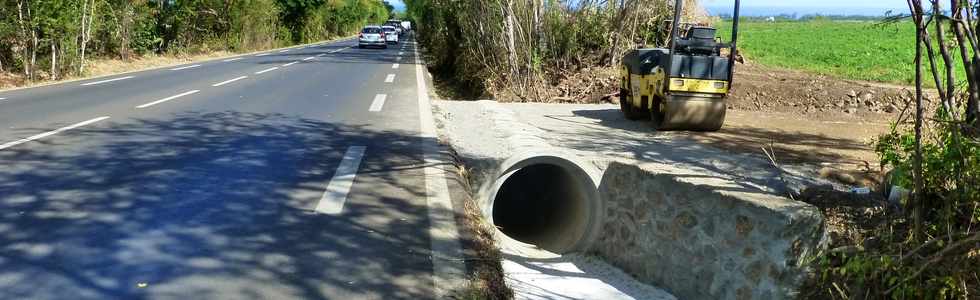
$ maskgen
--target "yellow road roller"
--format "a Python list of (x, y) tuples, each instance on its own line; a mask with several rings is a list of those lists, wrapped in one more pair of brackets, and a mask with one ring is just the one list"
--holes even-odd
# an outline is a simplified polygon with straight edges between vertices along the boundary
[[(716, 39), (716, 28), (703, 26), (682, 25), (683, 0), (676, 0), (674, 15), (668, 48), (644, 48), (632, 50), (625, 55), (621, 72), (620, 103), (624, 116), (629, 120), (651, 119), (656, 130), (718, 131), (723, 125), (726, 114), (726, 103), (732, 83), (737, 45), (740, 0), (735, 1), (731, 43), (722, 43)], [(729, 49), (727, 57), (722, 55), (722, 49)], [(681, 36), (681, 27), (685, 27), (685, 33)]]

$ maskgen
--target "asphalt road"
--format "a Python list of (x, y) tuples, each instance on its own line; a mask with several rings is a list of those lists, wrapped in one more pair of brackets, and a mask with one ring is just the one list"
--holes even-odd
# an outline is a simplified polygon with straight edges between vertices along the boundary
[(426, 137), (420, 132), (420, 106), (414, 43), (407, 41), (387, 49), (358, 49), (354, 40), (349, 40), (167, 68), (0, 93), (0, 299), (424, 299), (434, 297), (431, 227), (426, 195), (426, 161), (420, 146)]

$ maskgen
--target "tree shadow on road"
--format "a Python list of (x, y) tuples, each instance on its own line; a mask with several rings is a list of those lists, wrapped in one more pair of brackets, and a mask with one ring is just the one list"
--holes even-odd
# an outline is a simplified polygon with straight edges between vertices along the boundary
[[(213, 113), (185, 112), (166, 119), (140, 119), (75, 130), (70, 136), (0, 152), (0, 234), (0, 299), (60, 299), (223, 298), (246, 299), (323, 298), (340, 295), (382, 299), (420, 299), (432, 296), (429, 227), (419, 143), (423, 142), (414, 132), (382, 131), (274, 114), (229, 112)], [(349, 145), (368, 145), (367, 152), (342, 215), (334, 216), (312, 212)]]

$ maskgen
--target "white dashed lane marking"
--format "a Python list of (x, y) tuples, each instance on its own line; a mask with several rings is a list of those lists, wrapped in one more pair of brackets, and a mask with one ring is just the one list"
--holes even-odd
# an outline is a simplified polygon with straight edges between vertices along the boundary
[(74, 129), (95, 123), (101, 121), (105, 120), (110, 118), (107, 116), (101, 117), (78, 123), (51, 131), (43, 133), (19, 140), (7, 143), (0, 145), (0, 150), (8, 148), (25, 143), (37, 140), (66, 131)]
[(374, 99), (369, 109), (370, 112), (379, 112), (382, 110), (383, 106), (385, 103), (387, 96), (386, 94), (378, 94)]
[(273, 67), (260, 71), (254, 73), (257, 74), (261, 74), (272, 71), (278, 69), (278, 67)]
[(176, 71), (188, 69), (199, 67), (202, 65), (197, 64), (195, 65), (193, 65), (181, 67), (171, 69), (171, 71)]
[(393, 83), (395, 79), (396, 75), (394, 74), (388, 74), (385, 80), (386, 83)]
[(213, 87), (217, 87), (243, 79), (247, 78), (247, 76), (241, 76), (236, 78), (228, 80), (218, 83), (212, 85)]
[(135, 108), (141, 108), (139, 109), (145, 108), (165, 102), (196, 93), (200, 91), (201, 90), (194, 90), (176, 95), (159, 100), (138, 106)]
[(101, 84), (106, 83), (123, 80), (134, 78), (134, 76), (127, 76), (123, 77), (105, 80), (93, 82), (81, 84), (81, 86), (88, 86)]
[(315, 209), (316, 212), (325, 214), (336, 215), (340, 214), (347, 199), (366, 149), (366, 146), (352, 146), (347, 151), (341, 161), (334, 175), (328, 184)]

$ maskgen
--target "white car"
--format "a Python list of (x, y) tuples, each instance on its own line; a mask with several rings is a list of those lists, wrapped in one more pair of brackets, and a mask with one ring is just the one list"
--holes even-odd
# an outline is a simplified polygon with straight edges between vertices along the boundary
[(398, 44), (399, 42), (399, 34), (394, 26), (383, 26), (382, 28), (385, 34), (387, 42), (389, 43)]
[(389, 26), (394, 27), (396, 31), (399, 35), (400, 36), (405, 32), (404, 28), (401, 26), (401, 22), (397, 20), (389, 20), (384, 23), (383, 26)]
[(359, 48), (365, 48), (371, 46), (379, 47), (387, 49), (387, 39), (385, 36), (385, 31), (379, 26), (365, 26), (360, 33), (358, 37), (359, 43)]

